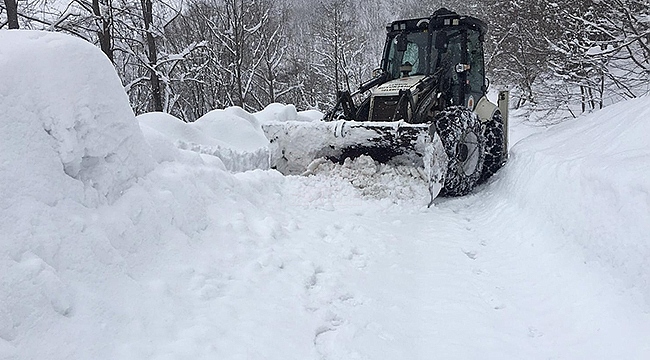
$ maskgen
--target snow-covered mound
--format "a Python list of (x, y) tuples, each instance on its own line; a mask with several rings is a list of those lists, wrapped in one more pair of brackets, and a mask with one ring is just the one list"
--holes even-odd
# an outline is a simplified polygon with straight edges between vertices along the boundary
[[(154, 155), (158, 161), (169, 161), (175, 156), (170, 154), (169, 143), (180, 149), (209, 155), (218, 158), (229, 171), (238, 172), (256, 169), (269, 169), (269, 142), (261, 127), (261, 123), (289, 121), (311, 121), (322, 118), (322, 113), (314, 111), (297, 112), (293, 105), (271, 104), (261, 111), (253, 114), (249, 113), (238, 107), (214, 110), (203, 116), (193, 123), (186, 123), (171, 115), (163, 113), (148, 113), (137, 116), (148, 142), (154, 147)], [(156, 147), (160, 147), (160, 151), (155, 151)]]
[(239, 108), (234, 107), (224, 110), (215, 110), (205, 115), (193, 123), (186, 123), (171, 115), (164, 113), (147, 113), (138, 116), (139, 123), (148, 142), (153, 148), (154, 156), (158, 162), (177, 160), (180, 153), (174, 149), (186, 150), (209, 156), (202, 156), (205, 161), (218, 162), (223, 168), (236, 172), (258, 169), (269, 169), (268, 141), (264, 136), (259, 124), (253, 116)]
[(500, 176), (495, 187), (496, 196), (508, 199), (535, 220), (550, 228), (557, 229), (571, 241), (575, 241), (586, 250), (589, 260), (597, 261), (611, 269), (631, 286), (639, 286), (650, 300), (650, 219), (650, 146), (648, 142), (650, 131), (650, 97), (645, 97), (616, 104), (590, 115), (557, 125), (548, 130), (525, 139), (513, 147), (509, 163)]
[(192, 124), (200, 131), (219, 141), (226, 143), (234, 150), (253, 152), (261, 148), (266, 148), (269, 142), (264, 135), (259, 122), (256, 117), (238, 107), (233, 107), (223, 110), (214, 110), (204, 115)]
[[(184, 293), (198, 300), (197, 307), (219, 296), (217, 277), (238, 278), (243, 274), (234, 269), (254, 255), (242, 250), (248, 244), (271, 236), (278, 226), (257, 213), (264, 208), (259, 192), (273, 193), (283, 178), (272, 172), (262, 180), (254, 173), (242, 175), (243, 181), (232, 177), (215, 158), (176, 148), (163, 133), (145, 126), (146, 142), (112, 65), (95, 46), (73, 37), (52, 33), (24, 31), (0, 31), (0, 308), (0, 359), (139, 359), (167, 357), (224, 358), (233, 352), (228, 346), (223, 350), (189, 345), (201, 331), (204, 315), (183, 317), (167, 295)], [(238, 321), (221, 317), (223, 324), (206, 334), (212, 340)], [(175, 120), (167, 117), (165, 124), (177, 135)], [(181, 328), (191, 331), (185, 335), (171, 335)], [(259, 307), (269, 314), (279, 307)], [(171, 324), (171, 334), (163, 330), (165, 323)]]
[(0, 172), (5, 176), (0, 194), (0, 202), (6, 203), (13, 198), (27, 196), (52, 203), (69, 197), (90, 204), (115, 199), (139, 176), (143, 175), (152, 168), (151, 158), (118, 77), (108, 59), (92, 45), (79, 39), (59, 34), (31, 31), (1, 31), (0, 36), (0, 105), (0, 123), (2, 127), (0, 133)]
[(324, 114), (317, 110), (297, 111), (294, 105), (286, 105), (275, 103), (269, 105), (259, 112), (252, 114), (257, 118), (259, 122), (263, 124), (271, 122), (284, 121), (294, 121), (309, 122), (321, 120), (323, 118)]

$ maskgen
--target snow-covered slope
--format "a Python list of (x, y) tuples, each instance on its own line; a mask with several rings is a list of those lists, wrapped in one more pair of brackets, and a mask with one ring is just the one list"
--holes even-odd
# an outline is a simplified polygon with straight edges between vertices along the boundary
[(650, 301), (650, 146), (645, 135), (650, 133), (650, 98), (645, 97), (611, 106), (599, 112), (564, 123), (522, 141), (513, 148), (511, 163), (494, 191), (520, 208), (528, 217), (560, 231), (569, 239), (584, 248), (587, 260), (596, 261), (611, 270), (630, 286), (638, 286)]
[[(644, 142), (649, 125), (648, 98), (622, 103), (527, 138), (513, 146), (509, 163), (487, 184), (468, 197), (440, 199), (428, 210), (425, 184), (413, 177), (381, 167), (373, 174), (362, 159), (309, 177), (283, 176), (272, 170), (229, 171), (253, 167), (266, 146), (258, 125), (267, 121), (314, 120), (319, 114), (296, 112), (294, 107), (275, 104), (255, 115), (234, 108), (212, 113), (199, 126), (157, 113), (135, 118), (109, 62), (92, 46), (64, 35), (29, 32), (2, 31), (0, 39), (0, 107), (0, 155), (0, 359), (330, 359), (644, 359), (650, 351), (650, 286), (648, 279), (650, 252), (650, 146)], [(356, 169), (361, 176), (350, 182), (350, 172)]]

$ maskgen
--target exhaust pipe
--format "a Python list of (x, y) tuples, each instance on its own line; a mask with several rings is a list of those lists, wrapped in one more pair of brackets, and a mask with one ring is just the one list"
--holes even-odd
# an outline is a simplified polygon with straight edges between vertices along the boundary
[(500, 112), (501, 112), (504, 123), (504, 144), (506, 151), (508, 148), (508, 138), (509, 130), (508, 132), (509, 124), (509, 93), (508, 89), (503, 91), (499, 91), (498, 98), (498, 107)]

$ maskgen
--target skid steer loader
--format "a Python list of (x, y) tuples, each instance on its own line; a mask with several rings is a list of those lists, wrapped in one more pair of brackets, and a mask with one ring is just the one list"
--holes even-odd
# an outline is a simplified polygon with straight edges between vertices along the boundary
[(476, 184), (484, 181), (497, 171), (507, 160), (508, 92), (503, 90), (498, 96), (498, 106), (486, 98), (487, 87), (484, 70), (483, 43), (488, 26), (477, 18), (466, 16), (441, 8), (428, 17), (395, 21), (386, 26), (387, 36), (380, 69), (374, 70), (374, 77), (360, 86), (354, 93), (343, 91), (338, 93), (336, 106), (326, 114), (322, 121), (310, 122), (288, 122), (267, 124), (263, 128), (271, 143), (271, 166), (286, 174), (297, 174), (305, 172), (313, 161), (319, 158), (337, 162), (363, 155), (370, 156), (378, 162), (422, 168), (427, 178), (432, 201), (438, 195), (464, 195), (470, 192)]

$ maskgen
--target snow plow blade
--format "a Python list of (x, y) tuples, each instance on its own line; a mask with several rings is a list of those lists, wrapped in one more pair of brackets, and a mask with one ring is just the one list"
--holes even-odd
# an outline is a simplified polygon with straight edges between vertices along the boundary
[(304, 174), (308, 172), (310, 164), (317, 159), (324, 159), (341, 164), (346, 159), (366, 155), (381, 163), (416, 167), (422, 169), (429, 184), (432, 200), (437, 196), (443, 186), (448, 160), (443, 144), (435, 130), (430, 128), (430, 124), (410, 124), (402, 121), (392, 122), (361, 122), (341, 120), (330, 122), (319, 121), (313, 122), (277, 122), (265, 124), (262, 128), (270, 142), (270, 166), (286, 175)]
[(341, 163), (347, 158), (355, 158), (361, 155), (368, 155), (378, 162), (391, 164), (423, 167), (423, 158), (425, 145), (429, 138), (429, 125), (416, 125), (399, 122), (359, 122), (342, 120), (331, 122), (283, 122), (267, 124), (263, 128), (271, 144), (271, 166), (284, 174), (301, 174), (305, 172), (312, 161), (320, 158), (324, 158), (333, 162)]

